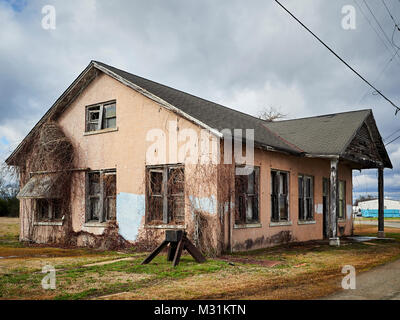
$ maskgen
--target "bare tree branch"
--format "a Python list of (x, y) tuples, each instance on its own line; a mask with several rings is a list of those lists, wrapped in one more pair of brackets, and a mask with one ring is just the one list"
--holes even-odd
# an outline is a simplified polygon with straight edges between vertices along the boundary
[(286, 118), (287, 116), (287, 114), (280, 112), (280, 110), (273, 107), (265, 107), (261, 109), (260, 109), (257, 115), (258, 118), (264, 120), (268, 122), (271, 122), (280, 119)]

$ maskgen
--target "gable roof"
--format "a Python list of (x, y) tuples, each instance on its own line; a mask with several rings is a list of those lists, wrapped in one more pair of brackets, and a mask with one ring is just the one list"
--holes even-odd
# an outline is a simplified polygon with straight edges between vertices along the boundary
[(255, 143), (265, 147), (271, 147), (283, 151), (299, 154), (302, 151), (288, 143), (269, 130), (265, 129), (263, 121), (250, 115), (240, 112), (224, 106), (181, 91), (153, 81), (138, 76), (105, 64), (94, 60), (95, 65), (105, 68), (104, 72), (110, 71), (130, 82), (149, 92), (182, 111), (186, 114), (219, 131), (226, 129), (255, 129)]
[(266, 122), (265, 125), (271, 130), (275, 132), (281, 137), (291, 142), (303, 150), (306, 154), (322, 156), (333, 156), (335, 155), (344, 156), (348, 147), (358, 133), (362, 128), (367, 127), (371, 132), (370, 140), (374, 142), (384, 166), (389, 167), (393, 167), (385, 149), (374, 119), (370, 109), (361, 110), (339, 113), (297, 119), (272, 122)]
[(354, 134), (356, 129), (360, 127), (366, 117), (370, 114), (371, 110), (354, 111), (297, 119), (272, 122), (266, 122), (265, 125), (282, 137), (292, 142), (307, 153), (325, 155), (337, 155), (342, 153), (346, 145)]
[(370, 109), (301, 119), (273, 122), (267, 122), (252, 116), (164, 85), (138, 76), (97, 61), (91, 61), (87, 67), (46, 113), (5, 162), (10, 165), (14, 164), (14, 159), (21, 149), (25, 148), (30, 137), (48, 119), (55, 119), (73, 102), (92, 80), (96, 78), (99, 73), (103, 72), (161, 105), (208, 130), (218, 136), (222, 137), (221, 129), (254, 129), (254, 146), (298, 155), (341, 155), (346, 146), (350, 143), (350, 138), (355, 136), (356, 132), (369, 114), (373, 115)]

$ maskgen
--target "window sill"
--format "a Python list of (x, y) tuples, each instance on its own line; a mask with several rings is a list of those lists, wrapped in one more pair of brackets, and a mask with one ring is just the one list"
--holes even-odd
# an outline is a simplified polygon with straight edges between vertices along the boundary
[(63, 225), (63, 221), (38, 221), (33, 224), (36, 226), (61, 226)]
[(114, 128), (109, 128), (93, 131), (84, 132), (84, 136), (87, 136), (99, 134), (110, 132), (113, 132), (118, 131), (118, 127)]
[(298, 223), (298, 225), (305, 225), (316, 224), (316, 221), (314, 220), (307, 220), (303, 221), (299, 220)]
[(284, 221), (280, 222), (270, 222), (269, 226), (271, 227), (286, 226), (290, 226), (292, 225), (292, 221)]
[(101, 227), (105, 228), (109, 225), (108, 224), (107, 222), (87, 222), (82, 226), (87, 227)]
[(184, 229), (187, 227), (184, 225), (145, 225), (144, 227), (148, 229)]
[(238, 229), (255, 228), (261, 228), (262, 226), (262, 224), (260, 223), (249, 223), (247, 224), (234, 224), (234, 229)]

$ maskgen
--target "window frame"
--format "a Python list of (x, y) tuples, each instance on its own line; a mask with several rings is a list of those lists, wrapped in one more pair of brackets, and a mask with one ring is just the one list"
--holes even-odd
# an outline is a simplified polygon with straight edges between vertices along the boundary
[[(247, 175), (247, 186), (246, 191), (239, 193), (237, 189), (238, 182), (237, 179), (241, 179), (245, 176), (241, 175), (235, 175), (235, 225), (241, 225), (260, 224), (260, 212), (259, 208), (260, 198), (260, 167), (254, 166), (251, 174)], [(252, 198), (252, 214), (251, 219), (248, 215), (248, 210), (247, 210), (249, 202), (247, 201)], [(249, 189), (250, 187), (250, 181), (248, 177), (251, 175), (255, 176), (254, 177), (253, 184), (253, 192), (250, 193)], [(240, 213), (240, 208), (244, 208), (244, 213)], [(244, 200), (244, 205), (240, 206), (242, 200)], [(243, 167), (241, 166), (235, 166), (238, 167)]]
[[(86, 106), (85, 111), (85, 133), (90, 133), (110, 129), (116, 129), (117, 127), (116, 100), (112, 100), (104, 102)], [(107, 107), (111, 106), (114, 105), (115, 111), (112, 117), (107, 117), (106, 112)], [(115, 119), (115, 125), (112, 127), (106, 127), (107, 119)], [(96, 121), (91, 121), (91, 113), (99, 113), (98, 120)], [(94, 125), (98, 124), (96, 129), (91, 129), (90, 126), (91, 124)], [(98, 109), (99, 110), (93, 110)]]
[[(35, 211), (36, 221), (39, 222), (58, 222), (63, 220), (63, 214), (61, 199), (46, 199), (43, 198), (39, 199), (35, 199)], [(42, 217), (42, 214), (39, 212), (42, 207), (43, 209), (43, 204), (40, 203), (42, 202), (46, 202), (47, 209), (48, 213), (47, 218)], [(59, 211), (58, 217), (57, 218), (56, 210), (57, 206)]]
[[(101, 170), (97, 170), (87, 171), (85, 175), (86, 185), (86, 194), (85, 198), (86, 202), (86, 206), (85, 223), (104, 223), (112, 221), (116, 221), (116, 205), (117, 183), (117, 174), (116, 169), (105, 169)], [(115, 176), (115, 195), (108, 196), (105, 184), (105, 176), (111, 176), (111, 175)], [(91, 194), (90, 175), (97, 174), (99, 175), (99, 190), (96, 194)], [(91, 199), (95, 199), (93, 198), (98, 199), (98, 207), (99, 214), (98, 219), (93, 219), (91, 212)], [(114, 208), (115, 212), (112, 218), (108, 217), (110, 213), (108, 211), (110, 198), (115, 202)]]
[[(176, 225), (181, 226), (185, 225), (185, 166), (182, 164), (165, 164), (163, 165), (150, 165), (146, 166), (145, 175), (146, 173), (146, 202), (145, 217), (146, 225)], [(181, 170), (183, 179), (182, 184), (182, 190), (179, 192), (172, 193), (171, 188), (168, 182), (171, 176), (171, 170)], [(151, 173), (162, 173), (161, 186), (159, 193), (152, 193), (152, 186)], [(158, 219), (154, 219), (155, 213), (150, 214), (151, 205), (151, 198), (162, 198), (161, 212), (157, 215)], [(177, 221), (177, 215), (171, 210), (172, 206), (171, 203), (174, 204), (178, 203), (180, 201), (182, 213)], [(177, 199), (179, 200), (172, 200)]]
[[(271, 223), (280, 223), (282, 222), (289, 223), (290, 221), (290, 172), (288, 171), (276, 169), (271, 169), (271, 173), (270, 175), (271, 181), (270, 188), (270, 200), (271, 204), (270, 209)], [(283, 173), (286, 177), (286, 193), (281, 193), (281, 190), (284, 191), (283, 185), (281, 189), (280, 177), (278, 180), (278, 186), (274, 188), (274, 181), (273, 174), (275, 174), (275, 177), (279, 177)], [(285, 197), (286, 213), (286, 217), (281, 218), (281, 201), (280, 201), (282, 197)], [(277, 213), (274, 212), (274, 208), (277, 208)], [(274, 191), (278, 191), (277, 193)]]
[[(340, 220), (346, 220), (346, 180), (338, 180), (338, 184), (337, 197), (338, 201), (337, 206), (338, 210), (337, 211), (337, 219)], [(343, 197), (341, 200), (340, 195), (340, 189), (342, 184), (343, 186)], [(341, 213), (341, 209), (342, 211), (342, 216)]]
[[(298, 220), (302, 222), (313, 221), (315, 221), (315, 211), (314, 207), (315, 193), (314, 194), (315, 186), (315, 180), (314, 176), (310, 175), (302, 174), (298, 174), (298, 192), (299, 190), (298, 199)], [(310, 196), (307, 196), (307, 181), (311, 181), (310, 184)], [(302, 197), (300, 197), (300, 179), (302, 179), (303, 183)], [(310, 204), (309, 208), (311, 211), (311, 216), (309, 216), (307, 208), (307, 200), (310, 200)], [(303, 210), (303, 217), (301, 217), (301, 210), (300, 208), (304, 209)], [(300, 200), (302, 203), (302, 207), (300, 207)]]

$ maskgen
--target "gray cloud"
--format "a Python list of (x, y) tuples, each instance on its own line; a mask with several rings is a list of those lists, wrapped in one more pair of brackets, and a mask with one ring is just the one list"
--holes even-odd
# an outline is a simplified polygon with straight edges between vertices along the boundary
[[(5, 156), (22, 138), (87, 64), (92, 59), (99, 60), (131, 72), (252, 114), (267, 105), (278, 107), (292, 118), (366, 108), (372, 108), (383, 138), (399, 128), (399, 115), (394, 117), (394, 108), (378, 96), (371, 94), (372, 90), (342, 64), (276, 4), (272, 1), (253, 1), (246, 3), (237, 0), (213, 1), (178, 0), (158, 1), (97, 1), (93, 0), (77, 1), (31, 1), (12, 6), (10, 1), (0, 0), (0, 138), (6, 137), (12, 146), (0, 145), (0, 159)], [(394, 101), (400, 104), (398, 85), (400, 58), (396, 57), (378, 79), (382, 69), (392, 56), (393, 49), (389, 50), (384, 46), (356, 5), (354, 0), (324, 1), (320, 0), (282, 1), (288, 8), (344, 58)], [(380, 2), (366, 0), (390, 38), (394, 25)], [(57, 16), (57, 29), (48, 31), (41, 28), (42, 7), (48, 4), (55, 5)], [(341, 27), (342, 7), (349, 4), (356, 8), (356, 30), (345, 30)], [(399, 174), (400, 160), (400, 141), (387, 146), (396, 168), (387, 175)], [(387, 2), (395, 17), (400, 20), (400, 2)], [(390, 186), (400, 198), (400, 186), (392, 180)], [(374, 24), (373, 19), (366, 7), (362, 6), (365, 16)], [(400, 31), (395, 38), (400, 46)], [(363, 1), (356, 0), (361, 6)]]

